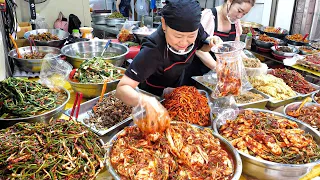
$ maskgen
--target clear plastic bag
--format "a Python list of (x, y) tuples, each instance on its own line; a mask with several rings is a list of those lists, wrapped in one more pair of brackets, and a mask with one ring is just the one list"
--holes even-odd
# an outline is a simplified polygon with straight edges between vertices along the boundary
[(237, 107), (236, 102), (234, 96), (229, 96), (225, 97), (222, 97), (214, 100), (211, 105), (211, 113), (215, 115), (219, 121), (217, 121), (219, 126), (225, 124), (227, 120), (233, 120), (238, 116), (239, 112), (239, 108)]
[(133, 29), (137, 27), (135, 24), (138, 22), (134, 21), (130, 21), (126, 20), (122, 28), (117, 36), (117, 39), (121, 42), (133, 41), (134, 40), (134, 36), (132, 32)]
[(215, 50), (215, 54), (217, 58), (217, 65), (216, 69), (217, 73), (217, 79), (218, 79), (216, 88), (213, 93), (212, 96), (215, 98), (230, 96), (237, 96), (241, 94), (241, 91), (251, 89), (252, 87), (248, 80), (246, 75), (245, 68), (242, 62), (241, 52), (244, 46), (244, 42), (232, 41), (223, 43)]
[(141, 93), (139, 93), (139, 104), (135, 107), (133, 109), (132, 114), (134, 122), (145, 135), (160, 133), (166, 130), (170, 125), (171, 118), (170, 117), (168, 112), (167, 111), (156, 98), (145, 95)]
[(72, 71), (72, 66), (67, 62), (59, 58), (57, 58), (57, 54), (53, 54), (49, 53), (44, 57), (41, 69), (40, 76), (40, 80), (39, 80), (41, 84), (44, 84), (51, 88), (56, 87), (63, 87), (67, 80), (71, 71)]
[(216, 72), (211, 70), (212, 71), (207, 72), (209, 73), (204, 74), (202, 79), (204, 84), (213, 90), (214, 90), (217, 84), (217, 74)]

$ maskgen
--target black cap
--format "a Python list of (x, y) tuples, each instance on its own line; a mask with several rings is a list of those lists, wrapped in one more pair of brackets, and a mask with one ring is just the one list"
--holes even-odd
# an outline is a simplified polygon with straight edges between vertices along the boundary
[(201, 8), (199, 2), (196, 0), (167, 0), (166, 3), (161, 12), (162, 17), (164, 18), (167, 25), (171, 28), (177, 31), (184, 32), (192, 32), (198, 29), (200, 25), (201, 15)]

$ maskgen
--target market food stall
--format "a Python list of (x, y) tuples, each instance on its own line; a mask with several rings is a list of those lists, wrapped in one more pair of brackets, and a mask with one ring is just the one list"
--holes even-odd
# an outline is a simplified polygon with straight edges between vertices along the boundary
[[(133, 109), (116, 97), (116, 87), (126, 70), (126, 60), (135, 56), (139, 50), (130, 48), (131, 43), (140, 43), (143, 38), (151, 34), (156, 29), (140, 27), (129, 32), (122, 29), (115, 33), (120, 35), (111, 41), (82, 39), (77, 42), (72, 42), (68, 33), (50, 29), (29, 31), (24, 36), (30, 40), (31, 46), (12, 49), (8, 54), (20, 71), (36, 73), (36, 77), (10, 77), (0, 82), (0, 149), (3, 153), (0, 157), (0, 179), (166, 179), (243, 179), (247, 180), (282, 179), (310, 179), (320, 176), (320, 87), (317, 79), (320, 74), (318, 65), (320, 61), (319, 42), (311, 42), (301, 34), (291, 35), (288, 30), (254, 24), (246, 23), (244, 34), (250, 32), (254, 34), (252, 49), (245, 50), (242, 42), (225, 42), (215, 52), (217, 59), (217, 72), (211, 72), (202, 76), (193, 76), (196, 86), (183, 86), (172, 89), (159, 97), (137, 88), (134, 90), (151, 97), (165, 108), (154, 110), (142, 105)], [(116, 28), (117, 23), (124, 23), (121, 17), (108, 15), (106, 20), (94, 15), (97, 26), (108, 22), (110, 27)], [(249, 26), (254, 25), (254, 30)], [(133, 37), (133, 41), (127, 41)]]

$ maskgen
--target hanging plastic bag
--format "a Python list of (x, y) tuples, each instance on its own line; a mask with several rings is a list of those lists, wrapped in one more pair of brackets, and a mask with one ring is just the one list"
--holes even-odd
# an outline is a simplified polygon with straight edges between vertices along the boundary
[(40, 76), (40, 80), (39, 80), (41, 84), (44, 84), (51, 88), (56, 87), (63, 87), (65, 84), (67, 80), (72, 69), (72, 66), (67, 62), (61, 59), (56, 57), (58, 55), (49, 53), (44, 57), (41, 68)]
[(216, 69), (217, 73), (217, 79), (218, 79), (216, 88), (213, 93), (212, 96), (215, 98), (230, 96), (236, 96), (240, 95), (242, 91), (251, 89), (252, 87), (248, 80), (246, 75), (245, 68), (242, 62), (241, 53), (240, 53), (244, 47), (245, 44), (243, 42), (233, 41), (228, 42), (224, 42), (218, 48), (214, 50), (214, 52), (217, 58), (217, 65)]
[(134, 36), (132, 32), (133, 29), (136, 28), (137, 28), (136, 23), (135, 21), (130, 21), (126, 20), (121, 30), (117, 36), (117, 39), (121, 42), (133, 41), (134, 40)]
[(133, 109), (132, 113), (134, 122), (139, 128), (143, 133), (145, 135), (160, 133), (164, 131), (169, 127), (170, 127), (170, 122), (171, 120), (168, 112), (167, 111), (156, 98), (139, 93), (139, 104), (135, 107)]

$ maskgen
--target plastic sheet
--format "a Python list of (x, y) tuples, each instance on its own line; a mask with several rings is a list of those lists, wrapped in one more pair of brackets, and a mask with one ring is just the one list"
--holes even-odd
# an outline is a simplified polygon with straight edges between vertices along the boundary
[(41, 69), (40, 76), (40, 83), (43, 84), (47, 85), (49, 87), (62, 87), (66, 82), (72, 69), (72, 66), (67, 62), (59, 58), (55, 58), (56, 54), (53, 54), (49, 53), (44, 57)]
[(133, 108), (132, 115), (133, 113), (133, 118), (134, 122), (145, 135), (160, 133), (164, 131), (170, 126), (170, 122), (171, 120), (168, 112), (155, 97), (152, 97), (139, 93), (139, 102), (137, 106)]

